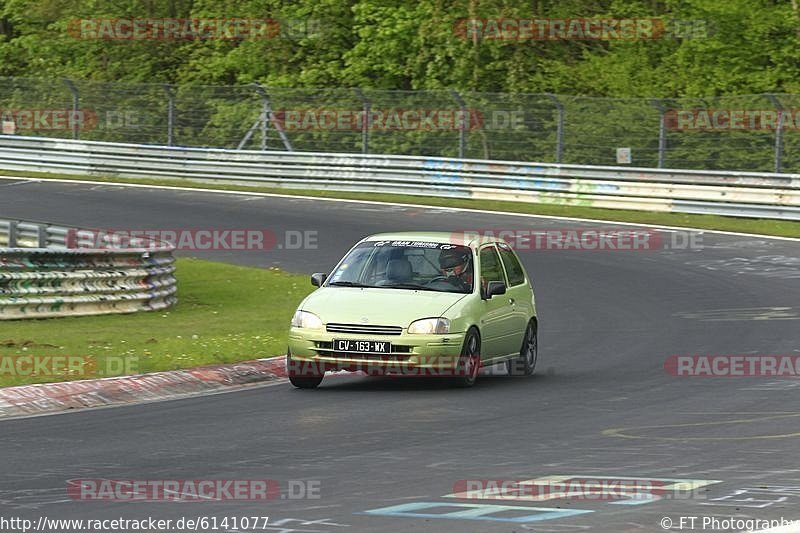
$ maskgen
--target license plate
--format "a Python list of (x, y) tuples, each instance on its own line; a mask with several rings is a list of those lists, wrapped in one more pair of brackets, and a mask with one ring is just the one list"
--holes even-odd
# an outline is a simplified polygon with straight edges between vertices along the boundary
[(364, 353), (373, 353), (386, 354), (391, 353), (391, 343), (387, 341), (352, 340), (350, 339), (340, 339), (333, 341), (333, 350), (337, 352)]

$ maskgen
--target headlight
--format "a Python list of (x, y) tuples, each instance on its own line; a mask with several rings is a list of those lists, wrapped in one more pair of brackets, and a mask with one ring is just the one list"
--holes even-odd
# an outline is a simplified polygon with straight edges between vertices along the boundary
[(445, 318), (429, 318), (415, 321), (410, 324), (408, 328), (408, 333), (413, 334), (445, 334), (449, 333), (450, 327), (450, 321)]
[(298, 310), (294, 315), (291, 321), (291, 326), (294, 327), (310, 329), (322, 329), (323, 324), (320, 318), (314, 314), (306, 311)]

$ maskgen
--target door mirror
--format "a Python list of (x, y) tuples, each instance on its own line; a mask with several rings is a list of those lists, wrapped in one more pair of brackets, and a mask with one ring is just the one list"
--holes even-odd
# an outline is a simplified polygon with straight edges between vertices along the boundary
[(312, 285), (317, 287), (321, 287), (324, 282), (325, 282), (327, 278), (327, 274), (325, 273), (315, 273), (311, 275), (311, 283)]
[(494, 296), (498, 295), (502, 295), (506, 293), (506, 286), (504, 282), (500, 281), (489, 281), (487, 285), (485, 299), (490, 299)]

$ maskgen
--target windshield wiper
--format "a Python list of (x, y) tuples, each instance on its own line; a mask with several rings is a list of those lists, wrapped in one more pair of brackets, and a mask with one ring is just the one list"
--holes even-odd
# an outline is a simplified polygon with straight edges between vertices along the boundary
[(352, 287), (367, 288), (371, 288), (375, 286), (371, 285), (368, 285), (356, 282), (350, 281), (335, 281), (327, 283), (328, 286), (341, 286)]
[(431, 291), (440, 292), (433, 288), (417, 284), (409, 283), (395, 283), (397, 284), (385, 285), (381, 285), (380, 288), (392, 288), (409, 289)]

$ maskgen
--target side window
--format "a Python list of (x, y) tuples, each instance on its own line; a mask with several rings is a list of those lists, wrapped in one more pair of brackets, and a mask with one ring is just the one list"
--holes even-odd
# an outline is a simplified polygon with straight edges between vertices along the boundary
[(524, 283), (525, 279), (524, 271), (511, 247), (504, 243), (499, 243), (498, 246), (509, 282), (509, 286), (515, 286)]
[(497, 253), (494, 246), (488, 246), (480, 250), (479, 258), (480, 262), (481, 290), (485, 292), (489, 281), (501, 281), (505, 283), (502, 267)]

